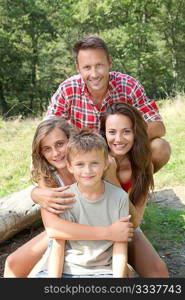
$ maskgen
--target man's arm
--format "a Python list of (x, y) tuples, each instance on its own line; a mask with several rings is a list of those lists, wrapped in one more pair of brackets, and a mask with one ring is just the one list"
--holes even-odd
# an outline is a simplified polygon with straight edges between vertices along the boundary
[(162, 121), (151, 121), (146, 124), (148, 124), (148, 128), (147, 130), (150, 141), (151, 140), (155, 138), (159, 138), (165, 135), (166, 131), (165, 127)]

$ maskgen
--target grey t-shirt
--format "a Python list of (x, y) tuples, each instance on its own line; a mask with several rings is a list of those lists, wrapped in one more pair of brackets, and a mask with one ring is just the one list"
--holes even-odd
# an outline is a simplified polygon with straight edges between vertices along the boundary
[[(110, 225), (120, 218), (128, 215), (129, 209), (128, 194), (123, 190), (105, 181), (104, 180), (105, 188), (104, 194), (97, 200), (89, 200), (84, 197), (79, 190), (76, 183), (71, 186), (67, 191), (74, 193), (76, 196), (77, 201), (74, 203), (72, 208), (64, 212), (60, 217), (67, 220), (81, 224), (96, 226), (106, 226)], [(79, 240), (81, 241), (66, 241), (65, 254), (63, 273), (78, 275), (103, 274), (112, 274), (112, 248), (113, 242), (104, 240), (100, 241), (91, 240), (87, 241)]]

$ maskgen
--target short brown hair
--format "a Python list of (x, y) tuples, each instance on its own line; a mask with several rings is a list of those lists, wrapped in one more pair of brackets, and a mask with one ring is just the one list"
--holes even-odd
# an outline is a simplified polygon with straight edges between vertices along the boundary
[(109, 59), (109, 52), (108, 48), (106, 44), (101, 38), (96, 35), (89, 35), (77, 41), (74, 45), (73, 50), (73, 54), (77, 62), (77, 60), (78, 54), (80, 50), (85, 49), (100, 49), (104, 50), (105, 53), (108, 59)]
[(81, 129), (78, 133), (74, 134), (72, 134), (69, 140), (67, 147), (67, 160), (70, 161), (71, 155), (71, 153), (77, 154), (76, 153), (82, 152), (86, 153), (92, 151), (92, 150), (103, 151), (103, 153), (106, 160), (108, 157), (108, 147), (106, 142), (104, 138), (98, 133), (90, 129)]

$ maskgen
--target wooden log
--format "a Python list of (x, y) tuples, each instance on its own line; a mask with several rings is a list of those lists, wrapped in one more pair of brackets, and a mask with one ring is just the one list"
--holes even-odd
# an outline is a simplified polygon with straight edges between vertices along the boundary
[(41, 219), (40, 212), (40, 206), (34, 203), (31, 198), (31, 191), (34, 186), (30, 186), (23, 190), (14, 193), (4, 197), (0, 199), (0, 243), (8, 239), (17, 233)]

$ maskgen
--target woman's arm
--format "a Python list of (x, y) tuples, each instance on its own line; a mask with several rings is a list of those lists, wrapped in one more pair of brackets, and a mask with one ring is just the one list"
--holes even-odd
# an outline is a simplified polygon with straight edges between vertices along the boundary
[[(108, 181), (108, 182), (113, 184), (119, 187), (121, 187), (120, 183), (117, 177), (116, 171), (117, 167), (116, 162), (114, 158), (109, 156), (109, 166), (105, 173), (104, 174), (104, 180)], [(129, 201), (129, 214), (131, 215), (131, 219), (129, 220), (133, 223), (133, 227), (136, 228), (139, 226), (141, 220), (139, 214), (138, 216), (138, 212), (135, 207), (132, 203), (133, 202)]]
[(127, 259), (128, 261), (127, 254), (127, 243), (119, 242), (115, 242), (113, 246), (113, 254), (112, 263), (113, 273), (113, 277), (124, 278), (128, 277), (127, 276)]
[(146, 205), (146, 200), (145, 202), (141, 204), (141, 203), (134, 205), (133, 204), (130, 200), (129, 203), (129, 213), (130, 213), (132, 217), (131, 218), (131, 222), (133, 223), (133, 227), (136, 228), (139, 226), (143, 217)]
[(129, 222), (130, 216), (124, 217), (109, 226), (92, 226), (75, 223), (65, 220), (61, 218), (57, 215), (49, 212), (45, 209), (41, 207), (41, 212), (42, 218), (47, 234), (51, 238), (69, 240), (103, 240), (122, 241), (126, 242), (131, 241), (133, 234), (133, 228), (132, 223)]

